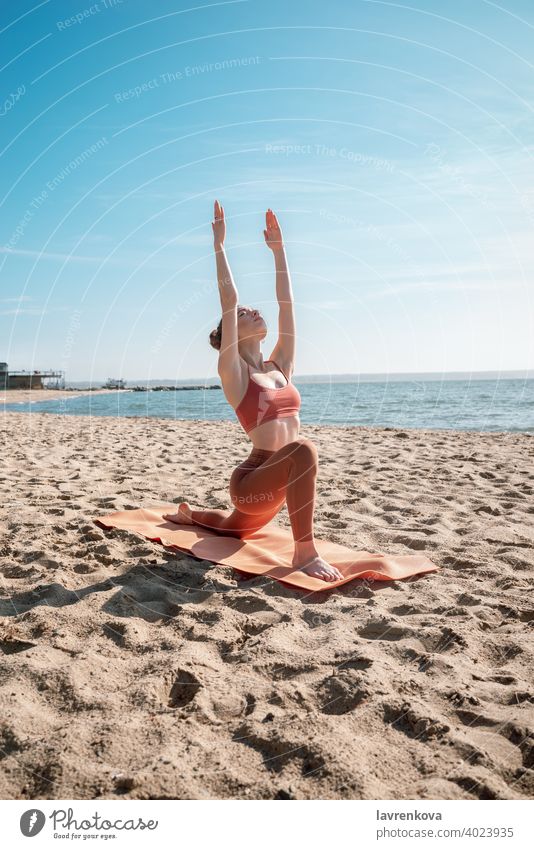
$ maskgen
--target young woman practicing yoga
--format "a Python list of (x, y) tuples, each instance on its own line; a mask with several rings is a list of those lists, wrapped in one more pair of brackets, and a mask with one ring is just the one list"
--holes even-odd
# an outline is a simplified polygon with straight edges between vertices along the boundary
[(263, 360), (261, 345), (267, 333), (267, 325), (258, 310), (238, 304), (238, 296), (224, 248), (226, 230), (223, 207), (216, 201), (212, 225), (222, 317), (217, 328), (210, 333), (210, 344), (219, 351), (218, 370), (224, 393), (253, 445), (251, 455), (232, 472), (229, 489), (234, 511), (193, 509), (185, 502), (180, 504), (176, 513), (163, 515), (165, 519), (180, 524), (194, 524), (214, 530), (219, 534), (242, 538), (250, 536), (265, 525), (287, 504), (294, 541), (293, 566), (309, 575), (329, 581), (342, 579), (342, 573), (319, 556), (314, 540), (313, 523), (318, 455), (314, 444), (308, 439), (299, 437), (301, 397), (291, 381), (295, 356), (295, 324), (291, 284), (280, 227), (274, 213), (269, 209), (266, 214), (265, 242), (274, 254), (276, 277), (276, 294), (279, 306), (278, 341), (269, 359)]

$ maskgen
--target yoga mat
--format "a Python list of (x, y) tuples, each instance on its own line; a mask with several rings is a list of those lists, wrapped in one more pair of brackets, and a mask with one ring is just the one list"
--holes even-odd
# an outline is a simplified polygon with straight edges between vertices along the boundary
[(219, 535), (215, 532), (193, 525), (178, 525), (163, 519), (163, 513), (176, 512), (177, 504), (156, 504), (139, 509), (115, 512), (93, 520), (95, 524), (105, 528), (120, 528), (137, 533), (150, 540), (159, 542), (167, 548), (176, 549), (190, 554), (196, 558), (231, 567), (248, 574), (270, 577), (292, 587), (310, 591), (324, 591), (347, 583), (357, 578), (388, 581), (402, 579), (440, 569), (423, 554), (407, 555), (388, 555), (352, 549), (346, 546), (325, 540), (316, 539), (316, 547), (323, 558), (337, 567), (344, 576), (342, 580), (329, 582), (309, 576), (295, 569), (291, 564), (293, 553), (293, 540), (291, 532), (270, 522), (245, 540)]

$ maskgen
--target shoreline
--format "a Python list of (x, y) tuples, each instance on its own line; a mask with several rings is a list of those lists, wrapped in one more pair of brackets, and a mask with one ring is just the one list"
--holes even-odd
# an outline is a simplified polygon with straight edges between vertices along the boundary
[[(62, 398), (77, 397), (87, 395), (93, 395), (108, 394), (117, 392), (118, 390), (110, 389), (81, 390), (69, 389), (63, 390), (57, 389), (10, 389), (0, 391), (0, 404), (23, 403), (30, 403), (49, 400), (51, 401), (58, 400)], [(130, 390), (120, 390), (121, 391), (132, 391)], [(16, 398), (12, 397), (16, 394)]]
[[(449, 435), (454, 434), (462, 434), (487, 437), (526, 438), (534, 438), (534, 434), (527, 431), (496, 430), (484, 431), (453, 428), (425, 428), (404, 426), (394, 427), (389, 425), (329, 424), (322, 423), (318, 424), (301, 422), (301, 436), (303, 430), (307, 429), (354, 431), (412, 433)], [(14, 415), (51, 417), (56, 419), (65, 417), (75, 419), (96, 419), (103, 422), (113, 420), (152, 423), (150, 422), (185, 424), (193, 424), (200, 426), (207, 424), (214, 424), (238, 426), (234, 419), (191, 419), (169, 418), (154, 416), (100, 416), (93, 413), (85, 414), (61, 412), (9, 410), (0, 408), (0, 413), (4, 416)]]

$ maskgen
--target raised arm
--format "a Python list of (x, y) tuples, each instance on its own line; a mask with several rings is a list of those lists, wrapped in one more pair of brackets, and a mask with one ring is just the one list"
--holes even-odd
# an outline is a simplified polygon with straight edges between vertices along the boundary
[(239, 392), (242, 368), (238, 350), (237, 316), (238, 294), (224, 248), (226, 229), (224, 211), (222, 206), (215, 200), (214, 209), (214, 220), (212, 224), (216, 262), (218, 286), (222, 312), (221, 348), (219, 352), (218, 373), (230, 387), (235, 383)]
[(280, 225), (273, 211), (269, 209), (266, 214), (266, 228), (264, 232), (266, 244), (272, 250), (275, 262), (276, 278), (276, 294), (279, 306), (278, 335), (278, 340), (272, 353), (271, 358), (281, 365), (290, 377), (294, 368), (296, 344), (295, 334), (296, 332), (293, 297), (291, 282)]

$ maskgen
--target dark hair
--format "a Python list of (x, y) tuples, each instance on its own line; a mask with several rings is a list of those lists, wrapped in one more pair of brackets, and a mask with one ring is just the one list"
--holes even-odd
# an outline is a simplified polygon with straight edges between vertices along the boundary
[(215, 329), (210, 332), (209, 339), (211, 346), (217, 350), (220, 350), (222, 341), (222, 317), (221, 319), (216, 329)]

